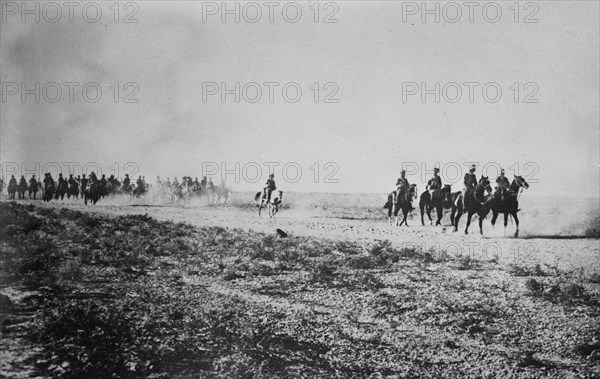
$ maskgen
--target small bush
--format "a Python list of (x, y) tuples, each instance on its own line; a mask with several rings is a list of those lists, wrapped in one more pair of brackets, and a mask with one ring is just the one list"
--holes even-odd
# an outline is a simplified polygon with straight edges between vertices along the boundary
[(525, 287), (529, 290), (533, 292), (538, 292), (542, 290), (543, 288), (543, 284), (538, 281), (534, 279), (528, 279), (525, 283)]

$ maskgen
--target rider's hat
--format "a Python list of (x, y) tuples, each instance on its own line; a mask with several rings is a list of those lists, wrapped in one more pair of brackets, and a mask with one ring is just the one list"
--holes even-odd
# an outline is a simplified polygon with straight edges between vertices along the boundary
[(401, 174), (404, 173), (406, 173), (406, 170), (401, 170)]
[(474, 164), (472, 164), (470, 168), (472, 170), (476, 169), (476, 165)]
[(270, 177), (274, 177), (274, 174), (272, 173), (268, 176)]
[(434, 169), (434, 172), (438, 172), (441, 170), (437, 167), (434, 167), (433, 171)]

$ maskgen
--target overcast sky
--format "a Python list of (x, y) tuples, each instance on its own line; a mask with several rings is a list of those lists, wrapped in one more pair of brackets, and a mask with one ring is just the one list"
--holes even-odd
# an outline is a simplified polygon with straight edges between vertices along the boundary
[[(98, 162), (106, 174), (117, 161), (122, 177), (126, 162), (136, 162), (140, 173), (153, 183), (155, 176), (202, 176), (202, 162), (225, 163), (232, 172), (239, 161), (240, 184), (231, 173), (226, 179), (235, 189), (260, 189), (269, 172), (265, 162), (279, 162), (274, 171), (280, 188), (289, 191), (354, 192), (386, 192), (392, 189), (403, 163), (416, 162), (418, 167), (431, 170), (437, 161), (443, 167), (446, 180), (464, 174), (466, 161), (487, 164), (493, 177), (499, 164), (512, 176), (517, 168), (533, 182), (529, 192), (544, 194), (564, 192), (599, 197), (599, 2), (593, 1), (537, 2), (539, 9), (521, 7), (516, 24), (512, 2), (501, 3), (502, 17), (493, 24), (495, 9), (487, 9), (488, 22), (482, 16), (483, 3), (474, 10), (472, 23), (465, 6), (460, 21), (451, 24), (442, 17), (455, 18), (456, 12), (440, 3), (440, 23), (430, 14), (423, 24), (420, 10), (401, 2), (375, 1), (336, 2), (332, 5), (298, 2), (303, 15), (293, 24), (296, 8), (281, 3), (273, 9), (273, 22), (269, 22), (269, 7), (258, 1), (263, 16), (254, 24), (244, 19), (256, 18), (256, 8), (245, 8), (240, 2), (240, 23), (228, 14), (223, 24), (221, 2), (212, 3), (167, 1), (138, 2), (126, 9), (121, 2), (117, 24), (111, 2), (99, 2), (103, 17), (93, 24), (95, 8), (87, 9), (87, 21), (76, 7), (71, 24), (63, 6), (61, 18), (53, 24), (45, 19), (57, 18), (55, 10), (40, 4), (40, 22), (9, 5), (3, 0), (0, 48), (2, 90), (0, 155), (5, 176), (12, 162), (44, 165), (67, 162)], [(209, 83), (222, 83), (233, 90), (237, 81), (242, 89), (247, 83), (259, 83), (263, 95), (253, 104), (256, 87), (248, 86), (237, 104), (232, 93), (223, 99)], [(448, 83), (459, 83), (463, 94), (455, 103), (456, 87), (449, 86), (437, 104), (433, 95), (406, 94), (419, 89), (405, 83), (424, 83), (431, 90), (438, 82), (441, 89)], [(82, 98), (82, 86), (87, 83), (98, 83), (103, 94), (95, 104)], [(31, 94), (22, 99), (21, 82), (30, 89), (40, 82), (40, 103)], [(285, 83), (297, 83), (303, 93), (294, 104), (295, 88), (288, 85), (287, 99), (281, 94)], [(62, 98), (54, 104), (55, 89), (49, 82), (61, 83)], [(73, 103), (69, 102), (67, 82), (75, 82)], [(476, 82), (472, 104), (465, 82)], [(422, 171), (408, 176), (411, 182), (423, 183)], [(496, 83), (488, 89), (488, 101), (481, 94), (485, 83)], [(502, 88), (502, 97), (494, 104), (495, 86)], [(258, 180), (253, 162), (263, 167)], [(295, 184), (296, 168), (302, 169), (302, 177)], [(273, 103), (269, 101), (269, 84), (273, 82)], [(136, 23), (122, 22), (131, 13)], [(287, 163), (287, 181), (280, 170)], [(538, 23), (523, 23), (527, 15)], [(120, 83), (116, 102), (114, 83)], [(124, 103), (128, 95), (138, 103)], [(337, 23), (323, 22), (327, 15)], [(313, 99), (319, 86), (319, 103)], [(462, 179), (452, 189), (462, 189)], [(221, 171), (212, 177), (219, 182)], [(87, 93), (96, 96), (92, 86)]]

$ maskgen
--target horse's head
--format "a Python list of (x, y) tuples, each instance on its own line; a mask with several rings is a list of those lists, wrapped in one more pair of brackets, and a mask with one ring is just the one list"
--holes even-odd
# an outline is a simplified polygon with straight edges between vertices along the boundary
[(451, 185), (447, 184), (443, 186), (442, 191), (444, 193), (449, 193), (447, 194), (451, 193)]
[(526, 189), (530, 188), (529, 187), (529, 185), (526, 181), (522, 176), (516, 176), (515, 174), (514, 178), (514, 182), (512, 183), (516, 183), (518, 187), (522, 187)]
[(417, 185), (415, 184), (411, 184), (409, 187), (409, 193), (411, 196), (415, 194), (416, 192)]
[(492, 190), (489, 179), (487, 176), (482, 176), (480, 180), (479, 179), (479, 184), (478, 186), (482, 188), (489, 193), (493, 192), (492, 191)]

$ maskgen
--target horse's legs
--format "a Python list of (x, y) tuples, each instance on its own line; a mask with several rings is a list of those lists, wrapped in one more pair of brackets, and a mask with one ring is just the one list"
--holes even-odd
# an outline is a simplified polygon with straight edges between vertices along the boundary
[(517, 212), (513, 212), (511, 213), (515, 221), (516, 226), (516, 230), (514, 236), (516, 238), (518, 237), (519, 233), (519, 222), (517, 214)]
[(424, 206), (423, 204), (419, 204), (420, 208), (420, 211), (422, 226), (426, 225), (424, 223)]
[(468, 229), (470, 225), (471, 221), (471, 218), (473, 214), (473, 212), (469, 210), (467, 216), (467, 222), (465, 232), (465, 234), (468, 234)]
[(442, 206), (437, 206), (436, 209), (437, 213), (437, 217), (436, 226), (439, 225), (441, 225), (441, 220), (443, 216), (443, 210)]
[[(495, 210), (492, 210), (493, 217), (492, 218), (491, 222), (492, 226), (495, 226), (495, 223), (499, 214), (499, 212)], [(506, 218), (505, 216), (505, 220), (506, 222)], [(506, 223), (505, 226), (506, 228)], [(505, 215), (506, 217), (506, 214)]]
[(426, 212), (430, 222), (430, 226), (431, 224), (432, 226), (433, 222), (431, 215), (432, 207), (430, 206), (427, 207), (427, 212)]
[(262, 209), (264, 200), (261, 200), (261, 202), (259, 208), (259, 217), (262, 217), (261, 214)]
[(454, 232), (456, 232), (458, 231), (458, 227), (459, 221), (462, 215), (462, 211), (459, 206), (458, 208), (457, 206), (457, 211), (454, 220)]
[(480, 233), (483, 237), (482, 224), (483, 226), (483, 221), (485, 217), (481, 217), (483, 216), (480, 214), (478, 214), (479, 221), (479, 225)]

